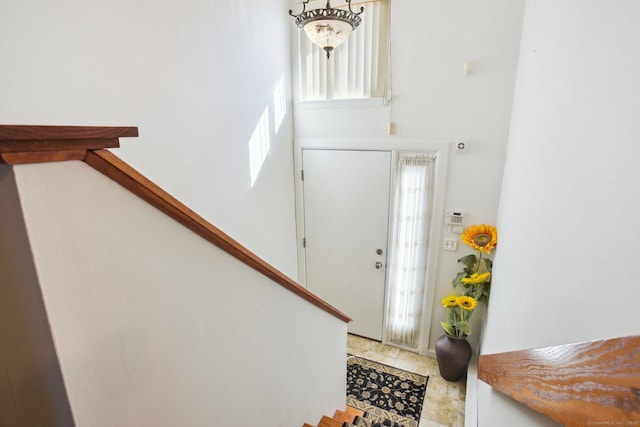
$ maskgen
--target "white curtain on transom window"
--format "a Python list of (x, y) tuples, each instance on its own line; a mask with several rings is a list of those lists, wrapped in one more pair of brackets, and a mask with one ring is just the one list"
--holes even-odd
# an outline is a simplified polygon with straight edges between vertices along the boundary
[(391, 237), (388, 284), (387, 312), (385, 328), (385, 337), (387, 342), (417, 350), (422, 316), (422, 309), (426, 278), (426, 268), (432, 194), (433, 168), (435, 155), (399, 153), (397, 169)]
[[(346, 99), (361, 98), (380, 98), (384, 96), (388, 67), (388, 38), (389, 0), (370, 0), (358, 1), (352, 0), (352, 11), (357, 11), (364, 6), (364, 11), (360, 16), (362, 21), (359, 27), (351, 33), (348, 39), (331, 53), (330, 59), (326, 59), (326, 52), (311, 42), (303, 31), (299, 31), (299, 56), (300, 96), (302, 100)], [(326, 0), (311, 0), (307, 6), (307, 10), (326, 7)], [(334, 8), (347, 8), (344, 1), (335, 0), (331, 3)]]

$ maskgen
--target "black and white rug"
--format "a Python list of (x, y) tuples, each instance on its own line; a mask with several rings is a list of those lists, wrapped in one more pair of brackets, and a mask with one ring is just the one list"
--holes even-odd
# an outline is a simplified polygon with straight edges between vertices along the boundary
[(369, 413), (371, 418), (378, 418), (381, 425), (384, 419), (391, 421), (401, 427), (418, 427), (427, 384), (428, 377), (399, 369), (356, 356), (349, 355), (347, 359), (347, 404)]

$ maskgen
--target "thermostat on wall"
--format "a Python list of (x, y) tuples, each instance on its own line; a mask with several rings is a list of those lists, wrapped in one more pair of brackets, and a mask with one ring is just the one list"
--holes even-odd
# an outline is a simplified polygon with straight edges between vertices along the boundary
[(464, 228), (464, 212), (457, 210), (446, 211), (445, 219), (445, 223), (448, 227), (448, 232), (462, 233)]

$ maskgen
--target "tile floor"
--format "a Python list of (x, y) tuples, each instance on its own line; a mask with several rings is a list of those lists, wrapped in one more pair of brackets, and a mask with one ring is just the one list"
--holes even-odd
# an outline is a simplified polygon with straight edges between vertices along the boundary
[(348, 335), (348, 352), (352, 354), (401, 369), (429, 376), (428, 384), (419, 427), (464, 427), (465, 400), (466, 384), (464, 380), (454, 383), (449, 382), (440, 377), (435, 359), (393, 347), (384, 345), (379, 342), (353, 335)]

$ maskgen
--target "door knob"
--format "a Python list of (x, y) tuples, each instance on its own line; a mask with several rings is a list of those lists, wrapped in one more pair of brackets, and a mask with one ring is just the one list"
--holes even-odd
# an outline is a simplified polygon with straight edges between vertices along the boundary
[(382, 262), (376, 262), (375, 267), (376, 269), (380, 269), (382, 266)]

